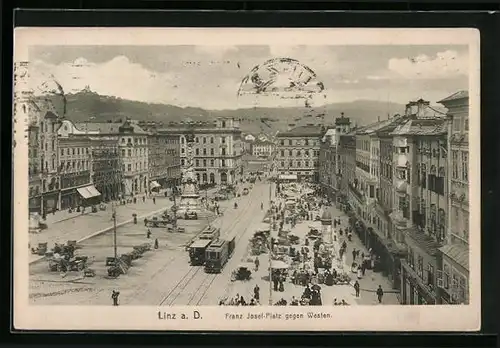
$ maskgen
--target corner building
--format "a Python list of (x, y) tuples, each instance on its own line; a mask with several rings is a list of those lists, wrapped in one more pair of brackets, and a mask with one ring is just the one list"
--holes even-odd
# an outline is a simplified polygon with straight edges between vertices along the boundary
[(467, 91), (460, 91), (438, 102), (448, 109), (449, 126), (448, 147), (448, 164), (449, 172), (447, 185), (449, 189), (448, 196), (449, 213), (446, 240), (447, 244), (439, 249), (441, 256), (441, 264), (439, 265), (438, 280), (439, 296), (443, 304), (469, 304), (469, 221), (470, 217), (469, 202), (469, 121), (469, 96)]
[(319, 182), (319, 157), (321, 140), (325, 132), (324, 126), (309, 124), (304, 126), (299, 126), (292, 128), (285, 132), (281, 132), (277, 134), (277, 154), (276, 159), (278, 162), (278, 175), (295, 175), (298, 181)]

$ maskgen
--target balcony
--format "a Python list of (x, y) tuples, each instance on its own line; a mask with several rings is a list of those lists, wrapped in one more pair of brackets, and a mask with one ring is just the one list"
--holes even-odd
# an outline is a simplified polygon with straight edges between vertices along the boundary
[(397, 167), (403, 168), (407, 168), (409, 163), (408, 158), (406, 154), (398, 154), (397, 157), (396, 163)]
[(398, 227), (401, 228), (406, 228), (408, 225), (409, 220), (405, 217), (403, 211), (399, 210), (393, 210), (393, 211), (389, 216), (394, 224)]
[(396, 179), (395, 186), (396, 191), (400, 193), (407, 193), (407, 189), (408, 185), (406, 181), (407, 180), (401, 179)]
[(358, 200), (358, 201), (363, 202), (364, 200), (364, 196), (352, 185), (350, 184), (348, 185), (349, 189)]

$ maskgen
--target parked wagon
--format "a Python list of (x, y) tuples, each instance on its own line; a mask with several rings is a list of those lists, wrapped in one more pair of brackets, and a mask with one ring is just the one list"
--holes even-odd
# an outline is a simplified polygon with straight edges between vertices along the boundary
[(158, 217), (154, 217), (151, 219), (145, 219), (145, 226), (148, 227), (156, 228), (163, 227), (167, 227), (171, 222), (170, 220), (166, 219), (158, 219)]

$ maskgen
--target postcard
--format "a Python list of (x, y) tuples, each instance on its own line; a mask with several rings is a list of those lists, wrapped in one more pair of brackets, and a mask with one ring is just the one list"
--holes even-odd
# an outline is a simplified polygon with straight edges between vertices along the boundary
[(480, 257), (480, 161), (480, 148), (479, 31), (465, 28), (390, 29), (370, 28), (22, 28), (15, 28), (13, 184), (14, 240), (13, 327), (22, 330), (329, 331), (474, 331), (480, 329), (481, 298)]

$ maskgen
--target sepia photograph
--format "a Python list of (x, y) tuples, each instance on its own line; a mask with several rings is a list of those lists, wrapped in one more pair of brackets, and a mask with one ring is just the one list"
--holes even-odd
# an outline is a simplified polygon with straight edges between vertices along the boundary
[(15, 29), (13, 154), (14, 264), (14, 328), (29, 330), (171, 330), (472, 331), (480, 328), (480, 169), (479, 146), (479, 33), (471, 29), (371, 29), (19, 28)]

